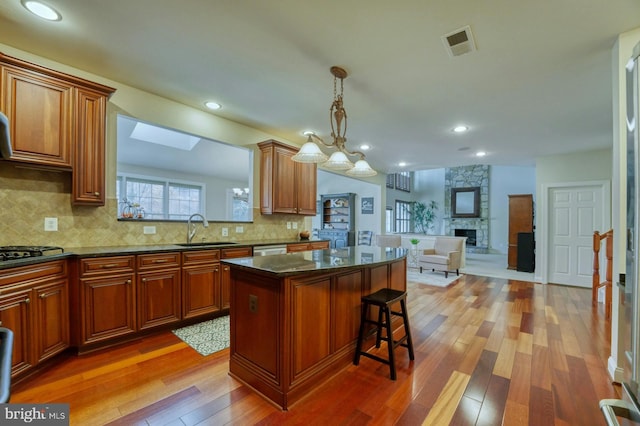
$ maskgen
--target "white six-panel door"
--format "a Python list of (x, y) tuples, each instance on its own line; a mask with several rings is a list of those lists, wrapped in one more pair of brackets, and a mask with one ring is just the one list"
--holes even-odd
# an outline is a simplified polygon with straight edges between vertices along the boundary
[(603, 229), (603, 215), (604, 189), (602, 185), (555, 187), (549, 189), (549, 233), (548, 282), (553, 283), (587, 287), (592, 287), (593, 259), (593, 251), (592, 240), (594, 231), (604, 232), (609, 229)]

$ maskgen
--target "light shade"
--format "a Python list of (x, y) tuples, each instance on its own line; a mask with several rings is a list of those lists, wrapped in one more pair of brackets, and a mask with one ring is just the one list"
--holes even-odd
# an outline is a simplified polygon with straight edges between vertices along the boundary
[(317, 145), (309, 139), (308, 142), (305, 143), (300, 149), (297, 154), (292, 157), (293, 161), (304, 163), (324, 163), (328, 159), (327, 155), (323, 153)]
[(358, 160), (355, 165), (352, 169), (346, 171), (346, 175), (361, 177), (371, 177), (377, 175), (377, 172), (373, 169), (370, 166), (366, 160)]
[(354, 165), (347, 157), (344, 153), (340, 151), (335, 151), (331, 156), (327, 162), (322, 165), (325, 167), (334, 170), (348, 170), (353, 169)]

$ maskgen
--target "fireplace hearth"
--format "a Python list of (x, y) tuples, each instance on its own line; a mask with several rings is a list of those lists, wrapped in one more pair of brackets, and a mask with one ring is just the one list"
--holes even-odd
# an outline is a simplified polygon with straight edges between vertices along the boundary
[(454, 229), (454, 235), (457, 237), (467, 237), (466, 244), (468, 246), (476, 246), (477, 244), (477, 233), (475, 229)]

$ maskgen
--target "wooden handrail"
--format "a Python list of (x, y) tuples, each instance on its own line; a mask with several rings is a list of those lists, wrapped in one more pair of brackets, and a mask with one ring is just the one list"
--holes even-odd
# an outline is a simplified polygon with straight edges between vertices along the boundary
[[(597, 294), (600, 287), (605, 287), (605, 312), (606, 318), (611, 318), (612, 300), (612, 276), (613, 254), (613, 231), (612, 229), (600, 235), (599, 231), (594, 231), (593, 238), (593, 247), (594, 255), (592, 285), (592, 305), (597, 307)], [(599, 256), (602, 240), (606, 240), (605, 245), (606, 264), (605, 281), (600, 282), (599, 263)]]

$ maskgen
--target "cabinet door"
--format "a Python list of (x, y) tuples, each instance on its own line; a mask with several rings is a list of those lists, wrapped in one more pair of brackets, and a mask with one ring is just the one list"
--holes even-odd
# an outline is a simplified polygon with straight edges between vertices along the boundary
[[(223, 310), (230, 308), (230, 287), (231, 279), (229, 266), (223, 264), (221, 268), (221, 305)], [(249, 257), (253, 255), (253, 247), (239, 247), (237, 248), (226, 248), (221, 250), (221, 257), (224, 259), (245, 257)]]
[[(298, 212), (296, 200), (296, 191), (297, 187), (296, 182), (296, 163), (290, 158), (295, 154), (293, 151), (277, 146), (274, 152), (273, 173), (274, 174), (273, 209), (273, 213), (289, 213), (294, 214)], [(315, 199), (314, 201), (314, 212), (315, 210)]]
[(35, 296), (34, 305), (35, 311), (36, 331), (34, 335), (37, 339), (36, 346), (37, 360), (39, 362), (51, 357), (65, 350), (69, 345), (69, 318), (68, 295), (68, 279), (60, 279), (35, 287)]
[(219, 264), (196, 267), (183, 268), (182, 283), (183, 319), (191, 318), (221, 310), (220, 269)]
[(2, 95), (0, 101), (0, 108), (9, 118), (13, 153), (12, 160), (70, 169), (72, 165), (72, 157), (70, 149), (72, 142), (72, 109), (73, 89), (69, 83), (51, 77), (5, 65), (2, 69)]
[(74, 146), (74, 166), (72, 180), (72, 202), (77, 205), (88, 205), (103, 206), (105, 202), (105, 130), (106, 96), (86, 89), (77, 89), (76, 118), (76, 142)]
[(134, 333), (136, 329), (135, 322), (135, 305), (134, 278), (133, 274), (127, 274), (81, 280), (84, 304), (84, 319), (83, 342), (89, 343)]
[(228, 265), (223, 264), (221, 267), (221, 309), (230, 309), (230, 285), (231, 281), (230, 268)]
[(140, 330), (149, 328), (163, 324), (176, 322), (180, 320), (180, 273), (179, 269), (173, 269), (160, 271), (148, 272), (138, 274), (137, 293), (138, 325)]
[(317, 205), (316, 200), (317, 188), (317, 165), (315, 164), (295, 163), (296, 167), (296, 191), (297, 213), (301, 215), (316, 215), (316, 209)]
[(0, 325), (12, 330), (14, 334), (14, 342), (12, 356), (12, 376), (17, 375), (30, 368), (37, 362), (33, 349), (32, 340), (33, 333), (31, 315), (31, 289), (7, 293), (0, 298)]

